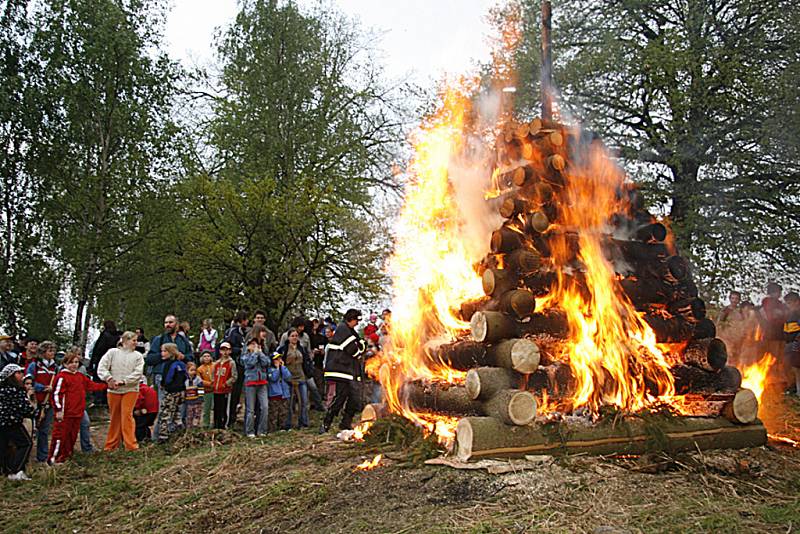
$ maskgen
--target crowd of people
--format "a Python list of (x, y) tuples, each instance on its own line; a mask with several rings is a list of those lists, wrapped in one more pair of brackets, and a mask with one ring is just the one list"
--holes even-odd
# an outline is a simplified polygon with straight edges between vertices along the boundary
[(190, 326), (173, 315), (165, 316), (163, 332), (148, 340), (142, 329), (119, 332), (114, 321), (105, 321), (87, 360), (77, 345), (60, 354), (54, 342), (0, 336), (0, 450), (3, 472), (10, 480), (27, 480), (26, 467), (35, 442), (35, 460), (54, 466), (68, 461), (78, 440), (83, 452), (93, 452), (87, 398), (95, 405), (108, 405), (109, 423), (103, 451), (136, 450), (145, 442), (165, 443), (177, 433), (197, 428), (234, 429), (241, 419), (242, 431), (247, 437), (310, 427), (309, 409), (325, 413), (319, 432), (327, 433), (340, 413), (339, 429), (349, 429), (367, 394), (372, 402), (380, 399), (380, 387), (366, 379), (363, 364), (389, 342), (390, 311), (370, 315), (363, 329), (357, 329), (363, 318), (357, 309), (348, 309), (337, 325), (330, 316), (323, 320), (297, 317), (279, 339), (266, 325), (266, 315), (261, 309), (252, 314), (238, 312), (229, 326), (221, 334), (207, 318), (196, 338), (191, 335)]
[(771, 378), (773, 382), (783, 382), (787, 384), (786, 393), (800, 395), (800, 295), (792, 290), (783, 295), (783, 288), (775, 282), (769, 282), (766, 287), (766, 295), (758, 306), (747, 300), (743, 300), (741, 292), (732, 290), (729, 295), (729, 304), (721, 309), (716, 319), (717, 335), (726, 342), (729, 364), (739, 367), (755, 364), (766, 353), (772, 354), (780, 364), (774, 366)]

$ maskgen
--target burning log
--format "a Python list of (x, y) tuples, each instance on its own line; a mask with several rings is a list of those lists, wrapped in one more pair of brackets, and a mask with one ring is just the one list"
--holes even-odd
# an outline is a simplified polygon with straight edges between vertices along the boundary
[(490, 247), (491, 251), (496, 254), (501, 253), (508, 253), (522, 246), (524, 238), (520, 231), (511, 228), (511, 227), (505, 225), (492, 233)]
[(499, 269), (491, 268), (484, 271), (482, 278), (482, 286), (485, 294), (491, 296), (498, 297), (514, 289), (518, 286), (518, 280), (516, 276), (512, 271), (505, 269)]
[[(666, 318), (656, 315), (645, 315), (644, 319), (648, 323), (655, 333), (658, 343), (671, 343), (687, 341), (692, 338), (695, 330), (693, 325), (689, 323), (681, 316)], [(706, 337), (715, 337), (713, 336), (703, 336)]]
[(530, 291), (523, 289), (513, 289), (502, 294), (499, 300), (499, 310), (507, 314), (522, 319), (532, 314), (535, 310), (536, 303), (534, 295)]
[(555, 336), (562, 336), (566, 334), (568, 329), (568, 323), (564, 314), (558, 311), (549, 310), (542, 313), (535, 313), (530, 316), (530, 320), (526, 322), (518, 322), (500, 312), (482, 311), (474, 314), (470, 323), (472, 338), (480, 342), (495, 342), (502, 339), (515, 338), (525, 334), (548, 333)]
[(760, 424), (739, 426), (723, 418), (664, 418), (657, 423), (660, 430), (658, 439), (654, 437), (651, 428), (652, 422), (636, 418), (627, 418), (621, 422), (593, 425), (570, 424), (564, 423), (557, 430), (550, 425), (537, 424), (521, 426), (508, 426), (492, 417), (467, 417), (460, 420), (456, 428), (456, 443), (455, 454), (462, 461), (494, 456), (519, 457), (530, 454), (639, 454), (655, 450), (680, 451), (717, 448), (740, 448), (761, 446), (766, 443), (766, 429)]
[(725, 392), (732, 393), (736, 391), (741, 387), (742, 379), (742, 375), (735, 367), (729, 366), (724, 367), (718, 372), (710, 372), (694, 366), (688, 365), (680, 365), (671, 367), (671, 372), (675, 380), (675, 389), (677, 394), (698, 393), (706, 393)]
[(709, 318), (704, 318), (696, 323), (694, 326), (694, 339), (712, 338), (716, 337), (716, 327), (714, 323)]
[(462, 302), (460, 306), (459, 313), (460, 318), (464, 321), (470, 321), (471, 317), (477, 312), (492, 307), (491, 305), (493, 302), (488, 296), (476, 299)]
[(531, 167), (527, 166), (521, 166), (514, 170), (512, 176), (512, 180), (514, 184), (518, 186), (522, 186), (531, 181), (535, 176), (535, 172)]
[(492, 345), (467, 340), (441, 345), (435, 352), (437, 358), (442, 362), (457, 370), (469, 370), (476, 367), (489, 366), (503, 368), (516, 371), (520, 373), (532, 373), (538, 368), (540, 361), (540, 351), (537, 344), (527, 339), (507, 339)]
[(740, 389), (736, 392), (727, 394), (695, 395), (686, 395), (680, 402), (681, 411), (686, 414), (696, 416), (716, 417), (721, 416), (735, 423), (744, 424), (751, 424), (757, 419), (759, 404), (755, 395), (750, 389)]
[(546, 159), (547, 166), (551, 168), (556, 171), (563, 171), (566, 167), (566, 161), (562, 155), (558, 154), (553, 154)]
[(725, 343), (721, 339), (715, 338), (707, 338), (705, 339), (696, 339), (689, 342), (684, 351), (683, 358), (685, 363), (698, 367), (707, 371), (714, 372), (721, 370), (726, 366), (728, 357)]
[(650, 223), (640, 227), (636, 231), (636, 238), (643, 242), (663, 242), (667, 235), (667, 229), (662, 223)]
[(524, 199), (517, 197), (509, 197), (504, 199), (499, 208), (499, 214), (505, 218), (510, 218), (526, 211), (527, 209), (527, 203)]
[(667, 266), (670, 273), (676, 280), (681, 281), (686, 280), (690, 275), (690, 268), (688, 260), (686, 258), (679, 256), (670, 256), (666, 261)]
[(646, 264), (663, 261), (668, 255), (668, 248), (662, 243), (645, 243), (638, 241), (627, 241), (610, 238), (609, 243), (617, 247), (625, 260), (633, 264)]
[(519, 275), (527, 275), (538, 271), (542, 265), (541, 256), (536, 250), (525, 248), (520, 248), (507, 255), (504, 259), (507, 263), (507, 269), (514, 271)]
[(526, 389), (536, 391), (547, 391), (549, 396), (566, 396), (572, 393), (574, 386), (574, 380), (571, 367), (567, 364), (558, 362), (548, 365), (542, 366), (529, 376)]
[(542, 211), (537, 211), (528, 214), (526, 217), (526, 231), (542, 234), (550, 227), (550, 221), (547, 215)]
[(557, 273), (550, 271), (540, 271), (524, 277), (522, 281), (524, 286), (534, 294), (538, 296), (547, 294), (558, 280)]
[(471, 399), (478, 400), (487, 400), (500, 391), (508, 389), (518, 389), (523, 380), (522, 375), (510, 369), (495, 367), (479, 367), (468, 370), (466, 378), (465, 387), (468, 395)]
[(506, 424), (521, 425), (528, 424), (535, 418), (537, 406), (535, 398), (530, 392), (510, 389), (499, 390), (489, 399), (483, 402), (472, 400), (468, 395), (464, 386), (454, 386), (446, 387), (436, 383), (424, 385), (418, 382), (411, 382), (405, 386), (406, 398), (409, 405), (414, 408), (430, 410), (439, 413), (462, 414), (479, 414), (486, 415), (501, 421)]

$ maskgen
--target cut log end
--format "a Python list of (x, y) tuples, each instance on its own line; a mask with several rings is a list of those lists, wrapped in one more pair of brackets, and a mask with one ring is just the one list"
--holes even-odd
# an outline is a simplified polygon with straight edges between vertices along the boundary
[(514, 342), (510, 351), (511, 366), (514, 370), (523, 374), (529, 374), (535, 372), (539, 365), (540, 361), (540, 352), (536, 343), (526, 339), (519, 339)]
[(746, 424), (753, 423), (757, 418), (759, 406), (757, 397), (750, 389), (740, 389), (734, 397), (734, 399), (725, 406), (722, 411), (722, 415), (729, 420), (736, 423)]

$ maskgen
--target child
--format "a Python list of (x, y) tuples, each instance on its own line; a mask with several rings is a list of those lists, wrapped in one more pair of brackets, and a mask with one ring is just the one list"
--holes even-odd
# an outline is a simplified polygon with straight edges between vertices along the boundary
[(186, 366), (187, 377), (185, 384), (185, 404), (186, 408), (185, 419), (186, 430), (200, 426), (202, 413), (204, 392), (202, 379), (197, 374), (197, 367), (195, 363), (189, 362)]
[(202, 423), (205, 428), (210, 428), (210, 418), (213, 406), (213, 393), (212, 354), (210, 350), (206, 350), (201, 353), (200, 360), (201, 365), (197, 369), (197, 374), (202, 380), (204, 392), (203, 401), (203, 410)]
[[(30, 376), (25, 376), (23, 380), (23, 388), (28, 399), (35, 411), (37, 404), (33, 383), (33, 378)], [(29, 435), (32, 435), (34, 426), (33, 423), (34, 416), (23, 418), (23, 423), (22, 423)]]
[(283, 428), (286, 419), (288, 415), (288, 404), (291, 393), (290, 386), (291, 374), (287, 368), (283, 365), (282, 355), (276, 352), (272, 358), (272, 366), (269, 371), (268, 380), (269, 401), (271, 408), (269, 411), (269, 431), (276, 431)]
[(32, 448), (32, 439), (22, 424), (24, 419), (35, 417), (35, 408), (30, 402), (23, 388), (23, 369), (15, 364), (7, 364), (0, 372), (0, 454), (2, 473), (8, 476), (9, 480), (21, 481), (30, 479), (24, 471)]
[(220, 348), (220, 358), (212, 366), (212, 388), (214, 399), (213, 403), (214, 419), (214, 428), (219, 429), (224, 429), (227, 424), (230, 395), (232, 388), (238, 377), (238, 373), (235, 362), (231, 359), (231, 344), (226, 341), (221, 343)]
[(38, 345), (37, 354), (37, 360), (29, 365), (26, 374), (32, 377), (38, 408), (35, 424), (37, 428), (37, 439), (36, 462), (45, 462), (48, 458), (50, 430), (53, 419), (53, 412), (50, 401), (56, 374), (60, 371), (55, 361), (56, 345), (50, 341), (44, 341)]
[[(244, 368), (245, 402), (245, 433), (247, 437), (254, 437), (258, 434), (267, 434), (268, 396), (267, 375), (270, 362), (267, 356), (262, 352), (259, 339), (254, 338), (248, 340), (246, 352), (241, 356)], [(256, 401), (260, 409), (257, 428), (255, 428), (254, 415)]]
[(205, 319), (202, 324), (202, 329), (200, 335), (199, 344), (198, 348), (202, 351), (213, 351), (217, 341), (218, 333), (213, 327), (211, 319)]
[(107, 389), (107, 384), (93, 382), (85, 375), (78, 372), (80, 358), (78, 354), (70, 353), (64, 357), (62, 363), (64, 367), (56, 376), (55, 384), (52, 394), (52, 405), (55, 412), (55, 422), (48, 457), (48, 464), (62, 463), (71, 457), (75, 442), (78, 436), (85, 409), (85, 399), (88, 391), (102, 391)]
[(159, 411), (158, 393), (143, 380), (139, 387), (139, 391), (136, 403), (133, 412), (135, 424), (135, 435), (138, 443), (151, 440), (151, 434), (150, 427), (154, 424)]
[(171, 432), (181, 429), (183, 425), (180, 415), (180, 407), (184, 399), (187, 375), (186, 366), (182, 360), (180, 351), (175, 343), (166, 343), (161, 346), (161, 360), (168, 360), (164, 368), (161, 387), (165, 390), (164, 396), (159, 408), (158, 425), (158, 442), (163, 443), (167, 441)]

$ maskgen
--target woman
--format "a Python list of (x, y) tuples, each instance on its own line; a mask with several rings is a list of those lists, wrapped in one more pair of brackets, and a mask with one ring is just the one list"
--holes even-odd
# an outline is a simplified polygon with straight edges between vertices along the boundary
[(308, 394), (307, 383), (309, 364), (313, 365), (307, 351), (299, 342), (299, 332), (294, 328), (289, 328), (287, 342), (277, 349), (282, 356), (286, 367), (291, 374), (291, 397), (289, 405), (288, 416), (285, 423), (285, 429), (292, 428), (292, 422), (295, 402), (299, 400), (300, 410), (297, 428), (308, 427)]
[(108, 399), (110, 422), (107, 438), (104, 448), (105, 451), (112, 451), (117, 449), (122, 438), (126, 450), (131, 451), (139, 449), (135, 434), (135, 422), (133, 416), (133, 410), (138, 397), (139, 384), (143, 376), (144, 359), (142, 354), (136, 351), (137, 335), (133, 332), (127, 331), (122, 334), (120, 341), (121, 347), (110, 349), (101, 359), (98, 365), (98, 375), (100, 379), (108, 384)]
[(33, 418), (35, 410), (24, 390), (23, 382), (23, 369), (15, 364), (7, 364), (0, 372), (0, 461), (2, 461), (2, 473), (8, 476), (8, 479), (17, 481), (30, 480), (25, 471), (32, 447), (32, 438), (23, 425), (23, 418)]

